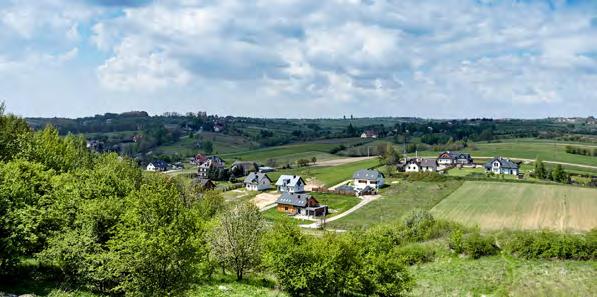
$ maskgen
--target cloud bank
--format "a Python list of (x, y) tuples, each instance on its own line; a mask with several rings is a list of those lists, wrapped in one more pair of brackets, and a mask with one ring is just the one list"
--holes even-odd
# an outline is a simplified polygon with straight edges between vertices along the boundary
[(26, 115), (48, 115), (74, 116), (137, 109), (153, 112), (206, 110), (213, 113), (273, 117), (320, 117), (353, 114), (358, 116), (489, 117), (532, 117), (597, 114), (597, 6), (591, 1), (492, 1), (340, 0), (321, 1), (303, 0), (236, 1), (182, 0), (127, 1), (91, 0), (77, 2), (62, 0), (13, 0), (0, 5), (0, 96), (14, 112)]

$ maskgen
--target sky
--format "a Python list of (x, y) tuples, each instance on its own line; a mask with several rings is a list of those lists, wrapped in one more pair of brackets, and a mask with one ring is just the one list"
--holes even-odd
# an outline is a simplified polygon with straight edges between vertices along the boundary
[(539, 118), (551, 116), (597, 116), (597, 1), (543, 1), (453, 0), (431, 1), (409, 0), (176, 0), (0, 0), (0, 101), (4, 101), (9, 112), (23, 116), (72, 117), (136, 110), (159, 114), (169, 111), (188, 112), (206, 111), (210, 114), (267, 117), (288, 117), (299, 118), (355, 116), (410, 116), (428, 118)]

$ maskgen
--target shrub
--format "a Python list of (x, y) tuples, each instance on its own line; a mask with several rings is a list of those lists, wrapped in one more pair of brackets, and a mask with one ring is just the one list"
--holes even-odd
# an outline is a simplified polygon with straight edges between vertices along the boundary
[(434, 172), (418, 172), (414, 173), (411, 173), (407, 174), (407, 180), (412, 182), (417, 181), (439, 182), (446, 181), (447, 177)]
[(450, 250), (451, 248), (455, 253), (460, 254), (464, 252), (463, 241), (463, 233), (461, 229), (455, 229), (451, 234), (448, 241), (449, 246)]
[(418, 244), (410, 244), (412, 245), (401, 246), (394, 249), (388, 258), (397, 258), (403, 263), (407, 265), (411, 265), (425, 263), (433, 261), (436, 252), (432, 249)]
[(473, 258), (473, 259), (477, 259), (483, 256), (488, 256), (497, 254), (499, 249), (495, 244), (494, 238), (480, 235), (477, 231), (466, 235), (462, 238), (462, 247), (465, 254)]
[(591, 232), (585, 235), (561, 234), (551, 232), (544, 231), (535, 233), (527, 232), (516, 232), (506, 234), (503, 239), (503, 249), (507, 252), (515, 256), (528, 259), (559, 259), (582, 260), (592, 260), (597, 259), (597, 237)]

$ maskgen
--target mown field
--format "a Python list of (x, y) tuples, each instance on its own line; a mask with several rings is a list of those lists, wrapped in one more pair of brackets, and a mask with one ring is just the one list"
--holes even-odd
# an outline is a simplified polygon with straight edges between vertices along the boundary
[(288, 163), (292, 163), (299, 159), (310, 159), (315, 156), (319, 161), (335, 159), (340, 157), (330, 153), (331, 150), (340, 145), (350, 146), (363, 141), (361, 138), (347, 138), (345, 139), (329, 139), (295, 144), (250, 150), (241, 150), (231, 153), (225, 153), (220, 156), (227, 160), (249, 160), (264, 163), (271, 159), (275, 160), (278, 165), (282, 165)]
[(424, 181), (411, 182), (393, 179), (386, 179), (386, 182), (389, 186), (380, 191), (381, 198), (372, 202), (357, 210), (353, 213), (336, 221), (328, 223), (328, 228), (343, 229), (366, 228), (381, 223), (386, 223), (396, 221), (413, 209), (417, 208), (428, 210), (432, 208), (439, 202), (461, 186), (462, 182), (454, 180), (443, 182), (422, 182)]
[[(487, 143), (487, 142), (474, 143), (468, 148), (461, 150), (470, 153), (474, 156), (483, 157), (506, 156), (512, 158), (530, 159), (533, 160), (540, 158), (546, 161), (551, 161), (597, 166), (597, 157), (578, 155), (566, 153), (565, 146), (571, 143), (561, 142), (549, 142), (531, 139), (524, 139), (518, 140), (503, 140), (500, 142)], [(439, 152), (425, 151), (419, 153), (425, 155), (434, 156)], [(584, 145), (574, 144), (576, 146), (582, 146)], [(585, 145), (583, 147), (592, 147)]]
[(467, 181), (451, 195), (437, 204), (431, 211), (436, 217), (461, 223), (468, 226), (478, 226), (484, 230), (511, 229), (550, 229), (560, 231), (587, 231), (597, 227), (597, 189), (584, 188), (569, 186), (517, 183), (481, 182)]
[[(219, 154), (249, 150), (257, 145), (244, 136), (234, 136), (210, 132), (204, 132), (200, 134), (201, 141), (211, 141), (213, 144), (213, 154)], [(159, 146), (154, 149), (155, 152), (167, 154), (177, 154), (183, 156), (193, 156), (199, 152), (203, 152), (197, 145), (199, 139), (195, 137), (184, 136), (174, 143), (169, 145)]]

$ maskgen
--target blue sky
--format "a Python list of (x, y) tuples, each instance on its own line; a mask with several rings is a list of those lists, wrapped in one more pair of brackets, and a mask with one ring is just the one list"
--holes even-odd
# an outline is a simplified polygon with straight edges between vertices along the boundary
[(223, 115), (240, 115), (266, 117), (339, 117), (343, 115), (368, 116), (413, 116), (437, 118), (582, 116), (597, 115), (597, 1), (517, 1), (467, 0), (424, 1), (414, 0), (257, 0), (253, 1), (201, 0), (0, 0), (0, 98), (11, 112), (25, 116), (79, 116), (143, 109), (151, 113), (201, 111)]

